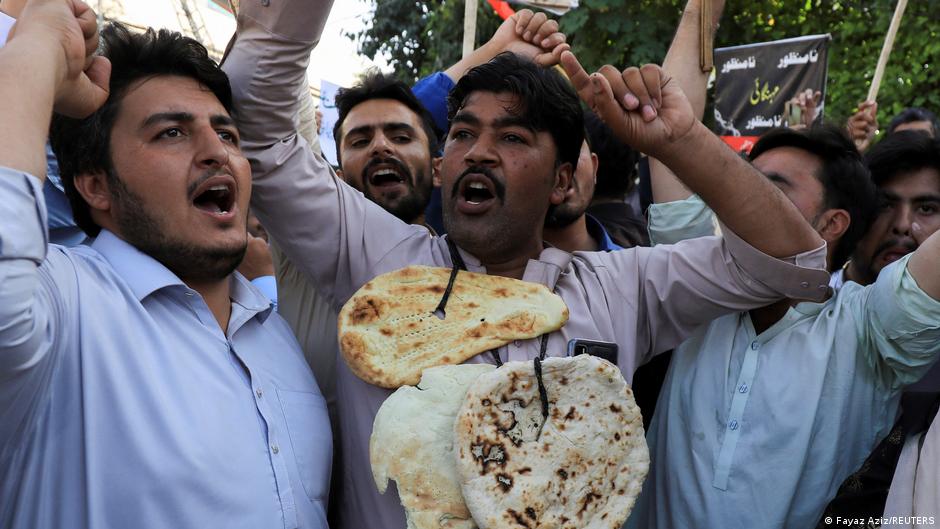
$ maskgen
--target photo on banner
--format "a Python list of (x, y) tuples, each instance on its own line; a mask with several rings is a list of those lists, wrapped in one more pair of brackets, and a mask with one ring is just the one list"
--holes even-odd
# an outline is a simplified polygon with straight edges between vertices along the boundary
[(808, 89), (821, 92), (822, 96), (817, 111), (816, 121), (822, 120), (827, 77), (829, 34), (807, 36), (770, 42), (714, 49), (715, 72), (714, 99), (715, 132), (737, 151), (748, 151), (762, 134), (772, 128), (786, 126), (785, 106), (787, 101)]

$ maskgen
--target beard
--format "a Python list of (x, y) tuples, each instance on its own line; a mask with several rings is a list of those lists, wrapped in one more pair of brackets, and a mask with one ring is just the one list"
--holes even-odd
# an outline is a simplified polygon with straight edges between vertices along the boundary
[[(379, 159), (375, 158), (364, 166), (360, 177), (363, 187), (364, 196), (401, 220), (407, 223), (412, 223), (424, 213), (430, 200), (433, 184), (429, 177), (430, 167), (425, 171), (418, 170), (413, 174), (405, 164), (394, 158)], [(406, 191), (402, 194), (391, 199), (381, 193), (373, 193), (373, 187), (369, 182), (367, 175), (372, 168), (379, 164), (393, 164), (403, 176), (403, 181)]]
[(561, 204), (550, 206), (544, 224), (545, 228), (554, 229), (559, 229), (564, 228), (570, 225), (586, 213), (586, 208), (580, 208), (574, 207), (565, 202)]
[(237, 244), (226, 247), (214, 247), (198, 246), (173, 237), (157, 216), (148, 211), (140, 196), (128, 189), (113, 170), (107, 172), (110, 193), (115, 213), (115, 220), (124, 240), (162, 264), (183, 281), (199, 283), (219, 281), (229, 276), (241, 262), (247, 249), (247, 233), (244, 244)]

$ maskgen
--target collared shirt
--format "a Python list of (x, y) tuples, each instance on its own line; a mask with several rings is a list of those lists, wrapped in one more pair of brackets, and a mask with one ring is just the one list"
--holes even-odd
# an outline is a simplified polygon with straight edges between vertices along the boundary
[[(843, 479), (856, 469), (894, 424), (901, 388), (921, 378), (940, 354), (940, 303), (922, 291), (907, 271), (908, 256), (885, 269), (870, 288), (849, 281), (826, 303), (801, 303), (789, 309), (783, 318), (761, 333), (756, 333), (748, 312), (723, 316), (696, 331), (691, 338), (676, 348), (648, 436), (652, 462), (647, 481), (627, 526), (633, 528), (720, 527), (813, 528)], [(688, 218), (695, 205), (679, 202), (657, 205), (658, 211), (651, 218), (650, 231), (654, 242), (674, 242), (662, 235), (681, 236), (682, 225), (695, 234), (712, 223), (700, 215), (701, 226), (670, 222), (669, 207), (678, 208), (677, 220)]]
[(606, 251), (604, 252), (618, 251), (623, 249), (622, 247), (613, 242), (607, 231), (601, 223), (594, 217), (586, 213), (585, 218), (587, 231), (592, 238), (598, 242), (598, 251)]
[[(243, 145), (253, 169), (253, 207), (265, 227), (291, 261), (308, 276), (337, 309), (358, 289), (377, 275), (413, 264), (450, 267), (452, 263), (445, 239), (429, 236), (424, 228), (403, 223), (337, 178), (323, 159), (310, 152), (295, 132), (292, 104), (311, 49), (319, 38), (330, 5), (285, 2), (263, 7), (253, 2), (242, 3), (238, 23), (238, 39), (223, 67), (230, 76)], [(527, 263), (522, 280), (552, 285), (567, 305), (571, 316), (564, 328), (549, 335), (547, 353), (552, 356), (564, 356), (570, 339), (583, 338), (619, 343), (618, 365), (628, 381), (637, 365), (681, 342), (695, 327), (725, 313), (760, 306), (786, 295), (818, 297), (826, 293), (828, 274), (823, 271), (825, 246), (783, 261), (766, 256), (730, 233), (724, 238), (699, 239), (671, 247), (630, 249), (617, 252), (581, 252), (571, 255), (550, 247)], [(337, 389), (341, 410), (340, 433), (344, 456), (349, 458), (341, 491), (339, 529), (403, 528), (404, 512), (393, 489), (378, 495), (370, 471), (368, 449), (374, 415), (391, 391), (369, 385), (351, 375), (345, 363), (339, 363)], [(527, 361), (539, 355), (539, 340), (518, 340), (497, 350), (503, 361)], [(480, 260), (460, 249), (469, 271), (486, 272)], [(492, 362), (490, 355), (478, 355), (469, 362)]]
[[(47, 176), (43, 190), (45, 197), (47, 211), (50, 242), (67, 246), (74, 246), (89, 241), (86, 235), (75, 223), (70, 205), (59, 176), (58, 164), (54, 154), (47, 142), (46, 148), (47, 168)], [(17, 20), (0, 11), (0, 47), (5, 46), (10, 31)]]
[(231, 279), (232, 312), (227, 332), (223, 332), (203, 299), (160, 263), (104, 230), (91, 245), (69, 249), (46, 245), (45, 210), (38, 178), (0, 168), (0, 349), (0, 526), (13, 529), (76, 528), (326, 528), (325, 510), (331, 458), (331, 436), (324, 402), (287, 325), (271, 309), (270, 302), (237, 273)]

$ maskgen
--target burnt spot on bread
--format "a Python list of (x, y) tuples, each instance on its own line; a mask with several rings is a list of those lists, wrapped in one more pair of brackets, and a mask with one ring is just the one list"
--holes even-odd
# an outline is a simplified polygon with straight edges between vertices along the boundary
[(426, 292), (427, 291), (434, 294), (443, 294), (445, 290), (444, 286), (438, 285), (431, 285), (426, 288)]
[(568, 473), (563, 469), (557, 469), (556, 474), (564, 480), (567, 480), (568, 476)]
[(351, 315), (351, 319), (353, 323), (360, 324), (370, 323), (379, 319), (381, 315), (381, 302), (371, 297), (368, 296), (356, 299)]
[(472, 339), (481, 338), (483, 335), (482, 329), (479, 327), (475, 327), (470, 329), (469, 329), (464, 333), (466, 337)]
[(500, 473), (496, 475), (496, 480), (501, 490), (505, 493), (512, 489), (513, 483), (512, 477), (505, 473)]
[(575, 419), (579, 417), (579, 416), (575, 408), (575, 407), (572, 406), (567, 413), (564, 418), (566, 421)]
[(470, 445), (471, 453), (473, 457), (480, 465), (480, 475), (486, 475), (492, 467), (504, 468), (509, 459), (504, 446), (502, 443), (492, 443), (482, 440), (478, 437), (476, 443)]
[(389, 337), (393, 335), (393, 330), (386, 327), (384, 327), (380, 329), (380, 333), (384, 336)]
[(620, 413), (622, 412), (622, 408), (621, 408), (615, 404), (612, 403), (609, 408), (613, 413)]
[(528, 522), (521, 514), (516, 511), (512, 509), (507, 509), (506, 513), (507, 513), (510, 520), (521, 526), (525, 528), (530, 529), (530, 526)]
[(533, 520), (537, 520), (537, 515), (533, 507), (527, 506), (525, 510), (526, 515), (531, 519)]
[(559, 381), (560, 384), (563, 385), (567, 385), (569, 382), (567, 376), (563, 376)]
[(503, 298), (507, 298), (511, 297), (509, 291), (505, 288), (501, 287), (494, 290), (493, 293), (495, 297)]
[(580, 519), (583, 514), (588, 508), (592, 502), (596, 499), (600, 499), (602, 496), (595, 494), (592, 490), (584, 496), (581, 501), (581, 506), (577, 514)]
[(619, 432), (615, 432), (614, 435), (614, 437), (616, 441), (620, 441), (621, 440), (621, 436)]
[(523, 467), (516, 472), (521, 475), (526, 475), (532, 472), (530, 467)]

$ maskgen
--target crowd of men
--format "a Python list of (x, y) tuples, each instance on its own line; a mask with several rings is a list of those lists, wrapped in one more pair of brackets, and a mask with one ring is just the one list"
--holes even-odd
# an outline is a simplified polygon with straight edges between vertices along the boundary
[[(454, 267), (544, 284), (565, 300), (571, 319), (546, 339), (548, 356), (564, 356), (572, 340), (607, 342), (644, 411), (651, 470), (626, 528), (829, 527), (849, 519), (886, 527), (931, 527), (940, 520), (940, 388), (933, 367), (940, 349), (940, 144), (936, 117), (925, 109), (907, 109), (876, 142), (877, 104), (865, 101), (845, 126), (818, 125), (770, 131), (742, 158), (702, 124), (707, 80), (699, 67), (702, 5), (719, 21), (725, 2), (689, 0), (662, 66), (582, 68), (555, 20), (523, 9), (505, 21), (488, 42), (449, 68), (409, 86), (375, 71), (337, 95), (336, 170), (318, 154), (305, 72), (333, 2), (241, 0), (236, 33), (220, 67), (198, 42), (166, 30), (134, 31), (115, 23), (100, 30), (94, 12), (80, 0), (0, 0), (0, 253), (0, 528), (194, 527), (400, 529), (406, 518), (394, 489), (379, 495), (369, 467), (369, 439), (376, 412), (391, 392), (358, 379), (340, 358), (336, 333), (337, 311), (361, 286), (380, 274), (415, 264)], [(501, 361), (529, 360), (540, 355), (539, 339), (510, 342), (494, 352)], [(638, 172), (650, 197), (640, 199)], [(496, 362), (488, 353), (468, 362)]]

